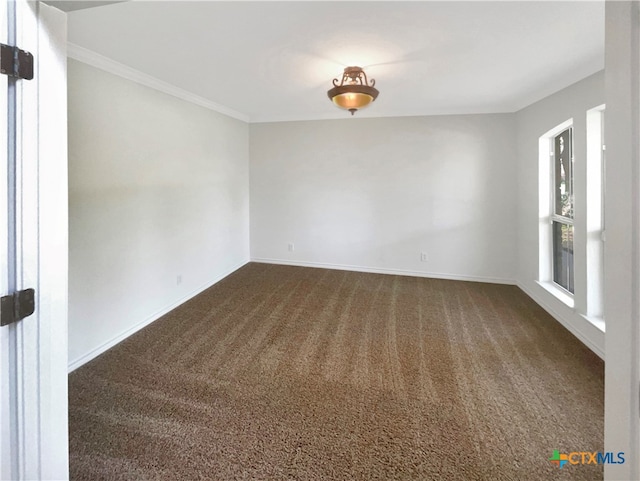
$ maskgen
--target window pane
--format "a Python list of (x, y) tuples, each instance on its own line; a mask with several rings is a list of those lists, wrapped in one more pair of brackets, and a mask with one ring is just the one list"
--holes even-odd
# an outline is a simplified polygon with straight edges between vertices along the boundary
[(555, 183), (554, 188), (555, 210), (555, 214), (571, 218), (573, 218), (573, 166), (572, 143), (572, 129), (570, 128), (555, 136), (554, 141), (554, 179)]
[(573, 294), (574, 292), (574, 278), (573, 233), (573, 226), (553, 221), (553, 272), (554, 282)]

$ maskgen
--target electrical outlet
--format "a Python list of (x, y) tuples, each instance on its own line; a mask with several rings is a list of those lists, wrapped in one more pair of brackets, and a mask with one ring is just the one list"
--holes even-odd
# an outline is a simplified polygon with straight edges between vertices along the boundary
[(182, 275), (178, 275), (176, 279), (177, 285), (180, 285), (182, 282)]
[(428, 254), (426, 252), (422, 252), (420, 258), (421, 262), (428, 262)]
[(288, 246), (288, 250), (289, 252), (293, 252), (294, 250), (294, 243), (289, 243)]

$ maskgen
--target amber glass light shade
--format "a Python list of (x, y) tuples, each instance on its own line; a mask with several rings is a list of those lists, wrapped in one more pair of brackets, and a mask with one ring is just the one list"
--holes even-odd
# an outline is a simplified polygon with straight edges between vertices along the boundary
[(373, 97), (367, 94), (354, 92), (346, 92), (348, 93), (339, 94), (333, 97), (333, 102), (339, 107), (347, 110), (356, 109), (356, 110), (361, 109), (365, 107), (373, 101)]

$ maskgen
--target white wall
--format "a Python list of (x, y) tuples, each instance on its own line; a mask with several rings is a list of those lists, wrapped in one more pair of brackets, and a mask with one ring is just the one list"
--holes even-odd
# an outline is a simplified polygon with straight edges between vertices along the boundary
[[(518, 285), (588, 346), (602, 357), (604, 356), (604, 332), (581, 315), (586, 313), (586, 210), (586, 111), (604, 103), (604, 72), (599, 72), (522, 110), (517, 113), (518, 147), (518, 206), (517, 227), (519, 235), (518, 242)], [(574, 177), (575, 217), (574, 256), (575, 268), (575, 309), (569, 307), (552, 295), (536, 282), (539, 278), (539, 189), (539, 138), (551, 129), (573, 118), (575, 172)]]
[(69, 358), (71, 368), (77, 367), (121, 339), (247, 262), (249, 257), (248, 124), (69, 59), (68, 83), (69, 95)]
[[(516, 264), (516, 178), (515, 115), (509, 114), (361, 119), (345, 114), (345, 120), (250, 124), (251, 254), (253, 260), (311, 265), (318, 265), (384, 272), (405, 272), (411, 274), (514, 283)], [(428, 254), (429, 262), (421, 262), (422, 251)], [(293, 252), (288, 251), (289, 242), (296, 246)]]

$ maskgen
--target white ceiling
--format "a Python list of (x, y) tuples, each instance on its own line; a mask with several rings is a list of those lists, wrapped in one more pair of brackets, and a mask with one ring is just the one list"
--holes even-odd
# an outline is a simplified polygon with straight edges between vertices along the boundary
[(246, 116), (253, 122), (339, 118), (350, 116), (330, 103), (326, 93), (346, 65), (364, 66), (369, 77), (374, 78), (381, 95), (370, 107), (355, 114), (364, 117), (504, 112), (515, 111), (604, 68), (604, 2), (479, 2), (395, 2), (289, 2), (166, 2), (134, 1), (69, 12), (69, 41)]
[(43, 0), (45, 3), (55, 7), (63, 11), (68, 12), (81, 9), (90, 8), (94, 8), (100, 6), (116, 3), (128, 0), (107, 0), (103, 1), (99, 0)]

